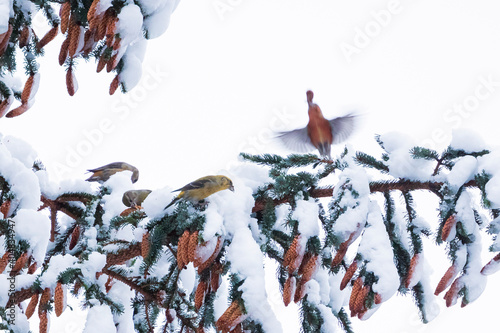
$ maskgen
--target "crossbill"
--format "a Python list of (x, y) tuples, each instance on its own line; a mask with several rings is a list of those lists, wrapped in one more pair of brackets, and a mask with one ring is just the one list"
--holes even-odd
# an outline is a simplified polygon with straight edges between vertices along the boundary
[(137, 206), (140, 206), (142, 203), (147, 197), (151, 192), (151, 190), (131, 190), (127, 191), (123, 194), (122, 201), (125, 206), (133, 208)]
[(222, 190), (228, 189), (234, 192), (234, 187), (232, 181), (228, 177), (220, 175), (216, 175), (212, 176), (206, 176), (198, 179), (172, 192), (180, 191), (177, 197), (173, 199), (171, 203), (166, 206), (165, 210), (179, 200), (184, 199), (196, 204), (213, 194)]
[(306, 92), (308, 107), (308, 111), (309, 121), (306, 127), (290, 131), (280, 133), (278, 137), (285, 146), (292, 150), (300, 152), (308, 152), (317, 148), (321, 156), (331, 158), (331, 145), (340, 143), (346, 140), (352, 133), (354, 129), (356, 115), (350, 114), (340, 117), (334, 118), (330, 120), (325, 119), (319, 106), (313, 102), (314, 93), (310, 90)]
[(138, 181), (139, 175), (139, 170), (135, 167), (127, 163), (123, 162), (114, 162), (98, 168), (93, 169), (89, 169), (88, 172), (94, 173), (86, 180), (90, 182), (97, 182), (102, 183), (106, 181), (113, 175), (118, 172), (129, 170), (127, 171), (132, 171), (131, 179), (133, 184)]

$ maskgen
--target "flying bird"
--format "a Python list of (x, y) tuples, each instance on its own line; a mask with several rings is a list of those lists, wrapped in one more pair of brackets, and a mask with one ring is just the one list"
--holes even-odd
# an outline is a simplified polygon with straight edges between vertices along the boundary
[(171, 203), (164, 208), (166, 209), (172, 205), (176, 202), (181, 199), (187, 200), (193, 203), (198, 203), (214, 193), (227, 189), (234, 191), (234, 187), (232, 181), (228, 177), (220, 175), (213, 175), (200, 178), (176, 190), (172, 191), (173, 192), (181, 191), (176, 198), (173, 199)]
[(150, 190), (129, 190), (124, 193), (122, 199), (123, 204), (128, 207), (134, 208), (141, 205), (142, 203), (152, 191)]
[(93, 182), (93, 181), (97, 182), (102, 183), (106, 181), (113, 175), (118, 172), (129, 170), (127, 171), (132, 171), (131, 179), (133, 184), (138, 181), (139, 175), (139, 170), (135, 167), (127, 163), (123, 162), (114, 162), (98, 168), (87, 170), (93, 173), (86, 181)]
[(329, 120), (324, 117), (320, 108), (317, 104), (313, 103), (314, 94), (309, 89), (306, 93), (308, 105), (308, 111), (309, 121), (306, 127), (286, 132), (282, 132), (277, 136), (285, 146), (289, 149), (300, 152), (307, 152), (318, 149), (321, 156), (331, 158), (331, 145), (340, 143), (346, 140), (352, 133), (354, 129), (356, 115), (350, 114)]

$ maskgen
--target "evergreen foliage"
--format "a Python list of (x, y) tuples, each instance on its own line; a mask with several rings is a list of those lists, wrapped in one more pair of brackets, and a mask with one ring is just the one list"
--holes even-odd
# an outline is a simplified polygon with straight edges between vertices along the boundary
[[(300, 307), (303, 332), (328, 331), (328, 327), (339, 326), (346, 332), (353, 332), (349, 316), (365, 320), (397, 292), (413, 296), (423, 322), (427, 323), (437, 315), (432, 308), (437, 294), (445, 291), (445, 304), (450, 307), (461, 298), (463, 307), (478, 298), (484, 288), (485, 276), (496, 270), (498, 255), (485, 266), (481, 263), (481, 229), (494, 236), (490, 250), (498, 253), (499, 214), (488, 193), (488, 182), (494, 177), (485, 170), (481, 170), (457, 183), (449, 177), (464, 158), (484, 158), (489, 151), (471, 152), (449, 148), (440, 155), (426, 148), (417, 147), (405, 153), (409, 161), (426, 161), (429, 172), (427, 179), (412, 179), (390, 176), (399, 171), (391, 169), (392, 158), (402, 159), (391, 151), (382, 151), (382, 161), (361, 152), (352, 154), (346, 151), (332, 162), (310, 154), (283, 156), (241, 154), (245, 161), (268, 169), (269, 179), (253, 190), (254, 205), (241, 213), (255, 222), (255, 227), (243, 224), (243, 229), (249, 229), (259, 252), (277, 265), (276, 276), (285, 305), (295, 301)], [(8, 304), (15, 304), (17, 311), (25, 311), (28, 301), (35, 295), (41, 296), (59, 283), (79, 298), (83, 309), (105, 304), (117, 318), (131, 315), (136, 332), (149, 332), (157, 326), (170, 333), (182, 329), (200, 332), (211, 327), (223, 332), (238, 331), (265, 332), (267, 311), (256, 310), (247, 284), (253, 277), (245, 272), (234, 253), (236, 232), (228, 226), (210, 234), (206, 229), (222, 201), (200, 205), (181, 200), (177, 205), (151, 217), (142, 207), (121, 212), (111, 211), (107, 203), (123, 195), (105, 183), (95, 191), (66, 191), (55, 196), (42, 192), (37, 213), (50, 220), (50, 243), (43, 258), (35, 255), (36, 243), (21, 237), (9, 239), (9, 226), (23, 216), (22, 195), (14, 189), (7, 174), (0, 174), (0, 226), (2, 245), (0, 267), (3, 275), (32, 280), (3, 300), (0, 312), (4, 329), (13, 333), (16, 327), (8, 322)], [(433, 237), (447, 252), (451, 265), (433, 291), (427, 276), (423, 237)], [(422, 190), (439, 200), (439, 219), (430, 226), (419, 216), (413, 193)], [(44, 313), (54, 313), (58, 300), (53, 293), (42, 303)], [(186, 289), (181, 276), (185, 270), (196, 276), (193, 289)], [(130, 303), (113, 295), (113, 288), (130, 291)], [(46, 172), (38, 161), (31, 171), (35, 174)], [(227, 295), (225, 311), (220, 314), (221, 298), (223, 294)], [(13, 258), (11, 268), (6, 265), (9, 255)], [(122, 236), (127, 233), (135, 234), (131, 239)], [(349, 306), (343, 307), (345, 296)], [(228, 216), (221, 215), (222, 224)], [(382, 137), (377, 137), (383, 148)]]

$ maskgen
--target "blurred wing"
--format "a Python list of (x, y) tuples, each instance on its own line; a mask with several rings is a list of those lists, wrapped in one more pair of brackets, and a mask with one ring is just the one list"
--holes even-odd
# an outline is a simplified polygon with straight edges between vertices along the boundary
[(173, 192), (180, 191), (185, 191), (189, 190), (198, 189), (205, 187), (206, 184), (215, 182), (209, 177), (203, 177), (188, 184), (183, 187), (173, 191)]
[(298, 152), (309, 152), (315, 149), (314, 145), (312, 143), (307, 131), (307, 127), (302, 128), (286, 132), (281, 132), (276, 138), (280, 139), (284, 146), (289, 149)]
[(338, 144), (344, 141), (354, 132), (356, 119), (354, 119), (358, 116), (352, 114), (348, 114), (348, 115), (336, 118), (329, 120), (332, 130), (333, 140), (332, 144)]

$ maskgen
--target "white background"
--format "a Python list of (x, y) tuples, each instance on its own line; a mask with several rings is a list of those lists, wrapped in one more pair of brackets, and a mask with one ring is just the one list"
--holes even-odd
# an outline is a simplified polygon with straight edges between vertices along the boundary
[[(143, 65), (143, 79), (129, 94), (107, 95), (113, 74), (95, 73), (96, 64), (80, 61), (76, 73), (80, 88), (73, 98), (66, 93), (64, 69), (56, 63), (62, 37), (58, 38), (46, 47), (46, 57), (41, 60), (41, 82), (34, 107), (19, 118), (0, 120), (0, 132), (24, 139), (34, 147), (54, 179), (83, 178), (87, 169), (115, 161), (126, 161), (140, 168), (140, 178), (135, 188), (157, 189), (168, 185), (177, 188), (194, 179), (229, 168), (241, 151), (256, 153), (287, 153), (269, 139), (273, 131), (303, 127), (307, 121), (305, 91), (311, 88), (327, 119), (355, 109), (365, 114), (362, 126), (350, 142), (353, 148), (379, 155), (372, 136), (398, 130), (412, 136), (416, 143), (439, 149), (446, 147), (453, 129), (470, 128), (479, 132), (488, 144), (496, 146), (499, 138), (497, 113), (500, 106), (500, 4), (496, 1), (359, 0), (355, 1), (299, 0), (182, 0), (173, 15), (167, 33), (149, 43)], [(495, 332), (500, 276), (492, 276), (482, 298), (463, 309), (458, 305), (448, 311), (439, 296), (441, 315), (428, 325), (421, 324), (410, 297), (393, 297), (367, 322), (353, 321), (356, 332), (466, 332), (479, 329), (485, 332)], [(431, 279), (434, 287), (449, 265), (442, 248), (430, 255), (435, 274)], [(289, 327), (298, 316), (290, 309), (281, 313), (286, 332), (299, 331)], [(437, 226), (436, 201), (430, 201), (426, 207), (430, 225)], [(39, 16), (34, 26), (41, 36), (48, 28), (45, 19)], [(52, 326), (71, 332), (69, 326), (54, 319)], [(485, 252), (484, 263), (494, 255)]]

